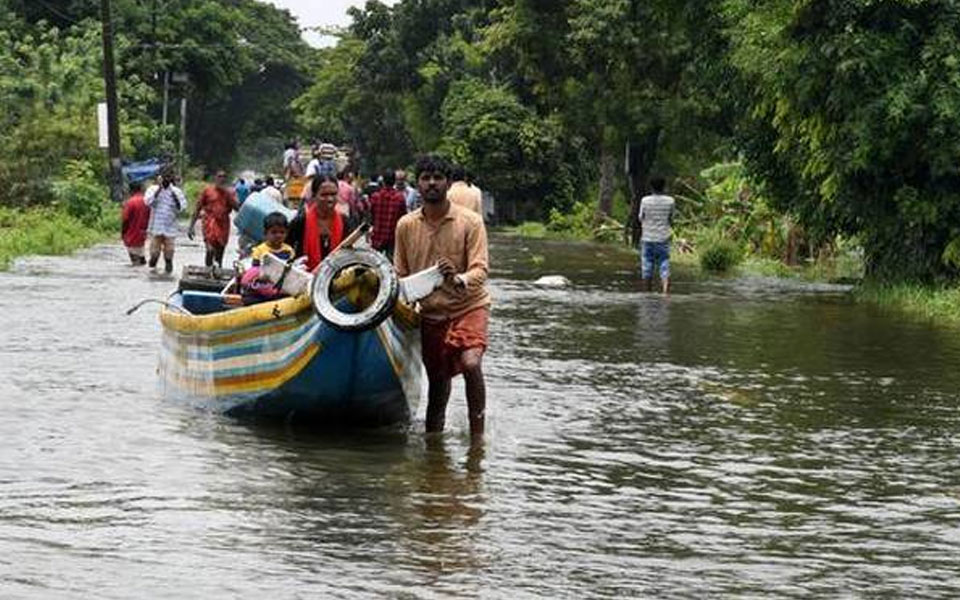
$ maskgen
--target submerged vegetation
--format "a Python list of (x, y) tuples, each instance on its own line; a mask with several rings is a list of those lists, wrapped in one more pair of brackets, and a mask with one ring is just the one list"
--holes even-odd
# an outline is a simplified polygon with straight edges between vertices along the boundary
[(960, 326), (960, 285), (932, 286), (913, 283), (881, 283), (869, 282), (856, 288), (855, 297), (860, 301), (869, 303), (885, 309), (903, 312), (923, 320)]

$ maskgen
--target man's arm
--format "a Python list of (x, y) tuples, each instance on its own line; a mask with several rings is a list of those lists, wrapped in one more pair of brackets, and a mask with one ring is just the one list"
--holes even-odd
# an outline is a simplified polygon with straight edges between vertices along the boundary
[(178, 208), (180, 212), (184, 211), (188, 206), (188, 202), (185, 193), (179, 188), (171, 185), (171, 189), (174, 196), (178, 203)]
[(125, 203), (122, 208), (121, 223), (121, 236), (125, 235), (129, 228), (130, 224), (131, 212), (132, 210), (129, 203)]
[(407, 258), (407, 239), (408, 235), (402, 222), (398, 222), (395, 233), (394, 248), (394, 269), (399, 277), (405, 277), (409, 275), (410, 271)]
[(194, 237), (194, 231), (195, 225), (199, 217), (205, 203), (206, 191), (204, 190), (199, 197), (192, 217), (187, 229), (188, 238), (192, 240)]
[(145, 203), (148, 207), (152, 207), (155, 202), (157, 194), (159, 190), (159, 186), (155, 185), (151, 185), (146, 191), (144, 198)]
[(486, 228), (481, 221), (471, 226), (467, 233), (466, 247), (467, 259), (467, 270), (457, 277), (462, 279), (464, 287), (480, 287), (487, 282), (489, 260)]

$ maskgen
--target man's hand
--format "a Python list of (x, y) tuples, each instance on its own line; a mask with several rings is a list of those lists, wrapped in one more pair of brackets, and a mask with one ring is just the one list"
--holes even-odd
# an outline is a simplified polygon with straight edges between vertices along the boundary
[(442, 257), (437, 261), (437, 266), (441, 274), (444, 276), (445, 280), (453, 283), (457, 291), (462, 291), (466, 289), (466, 280), (462, 274), (458, 274), (454, 265), (447, 257)]
[(445, 257), (438, 258), (437, 266), (440, 272), (444, 277), (446, 279), (450, 279), (456, 275), (456, 269), (453, 263), (449, 259)]

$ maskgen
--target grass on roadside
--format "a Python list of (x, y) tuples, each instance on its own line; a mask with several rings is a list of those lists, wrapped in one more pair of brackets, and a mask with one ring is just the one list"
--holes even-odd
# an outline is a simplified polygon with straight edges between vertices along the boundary
[(94, 226), (85, 225), (82, 221), (57, 208), (16, 209), (0, 207), (0, 270), (7, 270), (15, 258), (28, 255), (64, 255), (105, 240), (119, 233), (119, 218), (120, 208), (109, 204), (105, 204), (100, 218)]
[(882, 308), (899, 310), (925, 320), (960, 325), (960, 286), (934, 287), (908, 283), (891, 284), (867, 283), (863, 284), (856, 289), (855, 296), (858, 301), (873, 304)]

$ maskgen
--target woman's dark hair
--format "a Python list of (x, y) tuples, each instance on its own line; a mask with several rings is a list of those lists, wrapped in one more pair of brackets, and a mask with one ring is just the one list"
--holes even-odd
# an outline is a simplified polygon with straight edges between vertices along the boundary
[(316, 176), (311, 180), (311, 197), (315, 197), (323, 183), (328, 182), (333, 184), (338, 185), (338, 181), (336, 177), (328, 174)]
[(414, 170), (418, 180), (423, 173), (437, 172), (441, 173), (449, 179), (451, 171), (451, 166), (449, 161), (445, 158), (439, 155), (433, 154), (427, 154), (418, 158)]
[(288, 229), (289, 224), (285, 215), (279, 212), (273, 212), (264, 217), (263, 227), (265, 232), (274, 227), (281, 226)]

